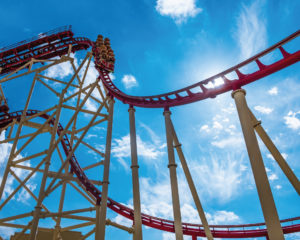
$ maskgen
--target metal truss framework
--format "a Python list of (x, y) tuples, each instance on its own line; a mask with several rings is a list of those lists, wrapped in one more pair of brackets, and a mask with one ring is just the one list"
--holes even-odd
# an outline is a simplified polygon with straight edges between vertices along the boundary
[[(260, 137), (296, 191), (300, 196), (300, 184), (298, 179), (247, 105), (244, 91), (241, 87), (297, 62), (300, 60), (300, 51), (288, 54), (282, 46), (300, 35), (299, 31), (259, 54), (223, 72), (201, 82), (180, 90), (155, 96), (139, 97), (129, 96), (121, 92), (110, 80), (109, 73), (113, 68), (111, 64), (98, 57), (101, 47), (87, 39), (82, 42), (76, 42), (70, 29), (63, 32), (56, 32), (48, 37), (57, 45), (64, 46), (59, 51), (47, 45), (41, 46), (48, 50), (43, 52), (44, 59), (31, 58), (19, 64), (17, 60), (13, 61), (6, 59), (2, 65), (3, 72), (9, 75), (0, 80), (0, 84), (31, 73), (34, 76), (25, 106), (22, 111), (0, 115), (0, 129), (7, 132), (7, 138), (0, 143), (11, 142), (11, 150), (0, 188), (1, 205), (0, 210), (5, 207), (20, 189), (24, 189), (37, 202), (34, 211), (0, 219), (0, 225), (22, 229), (16, 240), (30, 230), (30, 240), (36, 239), (38, 231), (50, 231), (39, 226), (40, 219), (47, 218), (54, 222), (53, 239), (63, 238), (63, 232), (90, 226), (90, 230), (79, 238), (85, 239), (95, 234), (95, 240), (105, 240), (105, 225), (111, 225), (133, 234), (133, 240), (142, 240), (142, 224), (169, 232), (175, 232), (176, 240), (182, 240), (184, 235), (190, 235), (194, 240), (201, 236), (210, 239), (221, 237), (234, 238), (265, 237), (274, 240), (283, 240), (285, 233), (300, 232), (300, 224), (294, 224), (300, 217), (280, 221), (277, 212), (255, 133)], [(171, 119), (170, 107), (189, 103), (218, 95), (231, 90), (236, 105), (264, 217), (265, 223), (237, 225), (208, 225), (204, 211)], [(168, 154), (174, 221), (166, 220), (141, 213), (135, 121), (135, 106), (162, 108), (165, 121)], [(129, 105), (129, 113), (133, 195), (134, 210), (108, 198), (108, 193), (111, 140), (114, 103), (113, 96)], [(176, 150), (202, 224), (182, 223), (181, 217), (174, 148)], [(56, 96), (58, 103), (43, 111), (29, 110), (29, 104), (37, 82)], [(84, 138), (90, 129), (100, 124), (106, 124), (106, 145), (104, 153), (87, 143)], [(69, 62), (75, 73), (67, 83), (44, 75), (43, 71), (63, 62)], [(86, 208), (63, 211), (67, 185), (80, 193), (86, 202)], [(94, 151), (102, 160), (81, 168), (73, 152), (82, 146)], [(49, 133), (49, 143), (46, 149), (21, 158), (18, 156), (38, 138)], [(132, 228), (125, 227), (106, 219), (107, 206), (121, 215), (134, 221)], [(88, 54), (77, 68), (70, 56), (70, 52), (85, 48), (87, 43), (92, 47), (92, 52)], [(93, 56), (100, 77), (90, 84), (85, 83), (87, 71)], [(270, 65), (263, 64), (259, 58), (278, 49), (282, 54), (283, 58)], [(57, 193), (60, 188), (60, 198), (56, 212), (50, 211), (44, 202), (48, 195)], [(86, 172), (103, 164), (103, 181), (88, 179)], [(38, 173), (42, 174), (38, 195), (26, 183)], [(5, 197), (5, 185), (9, 176), (13, 176), (19, 185)], [(252, 62), (257, 64), (258, 70), (253, 73), (244, 74), (238, 69)], [(87, 110), (84, 106), (89, 99), (97, 104), (97, 111)], [(80, 221), (80, 223), (62, 227), (62, 219), (71, 219)], [(30, 50), (32, 54), (37, 53), (28, 46), (37, 40), (12, 47)], [(89, 115), (89, 123), (82, 127), (78, 120), (82, 115)], [(223, 79), (223, 85), (210, 89), (206, 86), (210, 83), (214, 85), (217, 78)], [(59, 119), (65, 119), (63, 114), (67, 110), (71, 113), (63, 129)], [(55, 170), (49, 169), (54, 160), (54, 156), (59, 156), (59, 165)], [(29, 174), (21, 179), (15, 169), (27, 170)], [(239, 78), (230, 81), (225, 75), (235, 72)], [(49, 62), (44, 66), (32, 70), (34, 63)], [(29, 219), (26, 224), (15, 224), (14, 220)], [(64, 87), (59, 91), (49, 82), (54, 82)], [(95, 211), (93, 218), (84, 214), (90, 211)], [(1, 86), (1, 101), (6, 102)], [(200, 88), (200, 92), (193, 93), (191, 89)], [(13, 75), (25, 68), (29, 69), (25, 72)], [(36, 121), (37, 117), (44, 119), (43, 123)], [(50, 60), (54, 55), (62, 58)], [(102, 191), (94, 186), (101, 185)], [(33, 47), (40, 47), (40, 43), (33, 45)], [(21, 54), (15, 53), (15, 60)], [(69, 33), (66, 41), (65, 32)]]
[[(73, 230), (88, 226), (94, 227), (80, 239), (85, 239), (94, 233), (99, 227), (98, 219), (104, 219), (104, 225), (111, 225), (132, 233), (132, 229), (118, 224), (106, 219), (106, 215), (101, 218), (83, 216), (90, 212), (99, 213), (100, 202), (83, 186), (82, 181), (86, 181), (86, 172), (95, 169), (100, 172), (99, 166), (104, 166), (104, 172), (108, 173), (109, 163), (109, 155), (92, 146), (84, 140), (89, 131), (104, 124), (108, 125), (107, 135), (111, 135), (113, 101), (106, 93), (99, 79), (94, 79), (93, 83), (85, 83), (86, 77), (93, 56), (89, 52), (77, 68), (73, 58), (67, 55), (55, 60), (37, 60), (33, 59), (28, 63), (5, 77), (1, 80), (1, 84), (14, 79), (21, 78), (25, 75), (34, 75), (24, 109), (21, 111), (0, 115), (1, 130), (8, 133), (6, 138), (1, 143), (11, 143), (11, 148), (0, 188), (0, 194), (2, 201), (0, 205), (0, 211), (9, 208), (9, 202), (20, 192), (25, 191), (36, 203), (34, 210), (14, 216), (5, 217), (0, 220), (0, 225), (21, 229), (20, 233), (16, 235), (15, 239), (22, 239), (23, 234), (30, 231), (30, 239), (35, 239), (38, 231), (50, 231), (38, 226), (40, 219), (50, 218), (54, 227), (53, 239), (61, 239), (64, 233)], [(37, 85), (52, 93), (57, 100), (47, 109), (40, 111), (29, 109), (31, 97), (37, 89)], [(62, 63), (69, 63), (74, 71), (73, 76), (66, 82), (46, 76), (45, 70)], [(80, 167), (74, 153), (81, 145), (94, 152), (100, 160), (92, 164)], [(63, 210), (66, 205), (65, 196), (67, 187), (77, 191), (82, 197), (82, 208), (67, 211)], [(44, 202), (47, 197), (60, 192), (60, 196), (56, 210), (51, 210)], [(31, 189), (29, 183), (37, 174), (41, 175), (41, 184), (38, 192)], [(88, 180), (90, 185), (97, 185), (102, 187), (102, 194), (97, 194), (104, 199), (104, 189), (108, 182), (104, 176), (103, 181), (95, 180)], [(50, 144), (43, 150), (35, 147), (36, 142), (43, 138)], [(7, 193), (5, 187), (10, 176), (13, 177), (14, 187), (13, 191)], [(97, 107), (96, 111), (87, 109), (86, 104), (87, 100), (92, 101)], [(62, 219), (73, 219), (72, 225), (62, 227), (61, 223)], [(60, 119), (65, 118), (66, 112), (69, 118), (65, 127), (60, 124)], [(45, 63), (48, 65), (32, 69), (33, 63)], [(78, 121), (83, 117), (88, 120), (88, 124), (83, 126)], [(15, 224), (14, 221), (24, 219), (27, 224)], [(31, 154), (29, 149), (33, 147), (39, 151)], [(106, 151), (110, 152), (110, 137)], [(49, 165), (56, 165), (55, 169), (51, 170)], [(18, 169), (22, 170), (22, 175), (18, 174)], [(2, 91), (1, 98), (5, 99)], [(27, 222), (28, 217), (33, 219)], [(20, 74), (15, 73), (26, 70)], [(22, 152), (27, 152), (26, 157)]]

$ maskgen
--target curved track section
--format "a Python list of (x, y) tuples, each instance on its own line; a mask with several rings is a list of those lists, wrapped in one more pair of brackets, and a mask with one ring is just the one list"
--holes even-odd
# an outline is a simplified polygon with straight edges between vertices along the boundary
[[(260, 237), (267, 236), (267, 231), (264, 223), (258, 223), (256, 224), (234, 225), (210, 225), (214, 237), (231, 238)], [(75, 174), (85, 188), (89, 192), (94, 196), (96, 201), (101, 201), (101, 193), (90, 181), (80, 166), (75, 155), (72, 155), (69, 161), (71, 168), (71, 172)], [(175, 232), (174, 223), (175, 222), (155, 217), (144, 214), (142, 214), (142, 223), (147, 226), (161, 230), (171, 232)], [(117, 213), (129, 219), (133, 220), (134, 210), (127, 207), (109, 198), (107, 205), (108, 207)], [(205, 233), (202, 225), (187, 223), (182, 224), (184, 234), (187, 235), (205, 237)], [(282, 220), (281, 223), (288, 224), (289, 225), (282, 228), (285, 234), (289, 233), (300, 232), (300, 224), (294, 224), (295, 221), (300, 221), (300, 217)], [(13, 119), (20, 120), (22, 115), (23, 111), (18, 111), (8, 114), (0, 115), (0, 127), (4, 127), (13, 121)], [(67, 135), (64, 135), (61, 144), (64, 150), (65, 155), (68, 156), (72, 149)], [(39, 111), (35, 110), (28, 110), (25, 116), (30, 116), (37, 115), (41, 118), (48, 119), (50, 115), (44, 114), (38, 115)], [(63, 131), (63, 126), (59, 123), (57, 131), (59, 137)], [(49, 122), (53, 127), (55, 119), (53, 118)]]
[(80, 50), (87, 49), (94, 44), (88, 38), (80, 37), (74, 38), (70, 27), (63, 27), (65, 28), (60, 28), (44, 33), (40, 34), (39, 37), (23, 41), (6, 47), (1, 49), (0, 56), (0, 76), (12, 72), (28, 62), (33, 58), (35, 59), (44, 60), (60, 56), (67, 54), (70, 46), (72, 46), (72, 53)]
[[(190, 86), (171, 92), (158, 95), (146, 96), (142, 96), (140, 97), (127, 95), (121, 91), (114, 85), (109, 76), (107, 71), (96, 60), (97, 71), (98, 69), (101, 79), (106, 87), (113, 96), (125, 103), (135, 106), (150, 108), (167, 108), (169, 107), (187, 104), (209, 98), (214, 98), (218, 95), (229, 91), (238, 89), (243, 86), (267, 76), (271, 74), (295, 63), (300, 60), (300, 50), (293, 53), (289, 53), (282, 47), (293, 39), (299, 37), (300, 33), (300, 30), (258, 54), (218, 74)], [(264, 64), (259, 60), (264, 56), (271, 53), (276, 50), (278, 50), (282, 53), (283, 58), (269, 65)], [(239, 69), (252, 63), (256, 63), (258, 70), (249, 74), (243, 74)], [(237, 79), (229, 80), (226, 76), (233, 73), (236, 73)], [(224, 83), (219, 85), (216, 81), (220, 81)], [(216, 87), (209, 88), (209, 87), (214, 86)]]
[[(92, 47), (95, 58), (95, 66), (99, 73), (99, 76), (111, 95), (125, 103), (134, 106), (153, 108), (166, 108), (190, 103), (208, 98), (213, 98), (222, 93), (240, 88), (240, 87), (262, 78), (293, 64), (300, 60), (300, 50), (290, 54), (284, 50), (283, 46), (293, 39), (300, 36), (300, 31), (298, 31), (271, 47), (249, 59), (229, 69), (209, 78), (180, 90), (158, 95), (139, 97), (127, 95), (118, 89), (112, 82), (109, 76), (109, 72), (113, 71), (113, 66), (107, 64), (97, 58), (97, 51), (93, 42), (86, 38), (74, 38), (73, 33), (70, 28), (64, 28), (45, 33), (36, 38), (25, 41), (12, 45), (0, 50), (0, 76), (10, 73), (31, 60), (32, 58), (39, 59), (48, 59), (66, 54), (72, 46), (72, 52)], [(239, 238), (262, 237), (267, 236), (267, 231), (264, 223), (259, 223), (255, 224), (235, 225), (210, 225), (214, 237), (233, 238)], [(71, 170), (77, 177), (86, 189), (94, 196), (96, 201), (101, 201), (101, 193), (89, 180), (80, 166), (74, 154), (70, 159)], [(147, 226), (169, 232), (174, 232), (174, 222), (160, 218), (142, 214), (142, 223)], [(117, 213), (129, 219), (133, 220), (134, 216), (133, 210), (109, 198), (107, 206)], [(183, 223), (182, 228), (185, 235), (197, 236), (204, 237), (205, 235), (202, 225), (187, 223)], [(300, 217), (280, 221), (286, 225), (282, 227), (284, 234), (291, 233), (300, 232), (300, 224), (295, 224), (294, 221), (299, 221)], [(258, 59), (278, 49), (282, 54), (283, 58), (269, 65), (265, 65)], [(0, 115), (0, 127), (6, 126), (14, 119), (21, 119), (22, 111)], [(242, 74), (239, 69), (253, 62), (257, 64), (258, 70), (250, 74)], [(72, 150), (67, 135), (64, 135), (61, 144), (67, 157)], [(220, 78), (224, 81), (222, 85), (212, 88), (208, 88), (208, 85), (216, 86), (216, 79)], [(239, 77), (231, 81), (225, 76), (233, 72)], [(30, 110), (25, 113), (28, 117), (39, 113), (37, 110)], [(60, 124), (57, 131), (58, 136), (64, 130)], [(47, 120), (50, 117), (46, 114), (43, 114), (39, 116)], [(54, 118), (49, 123), (53, 124)]]

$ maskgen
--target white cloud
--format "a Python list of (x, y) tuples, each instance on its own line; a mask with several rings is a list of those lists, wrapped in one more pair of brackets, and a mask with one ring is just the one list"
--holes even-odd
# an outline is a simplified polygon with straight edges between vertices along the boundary
[(16, 231), (17, 230), (10, 227), (5, 227), (1, 226), (0, 229), (0, 234), (3, 238), (4, 236), (4, 239), (10, 239), (10, 235), (11, 237)]
[[(2, 181), (2, 177), (6, 163), (9, 157), (12, 146), (12, 144), (10, 143), (3, 143), (1, 144), (0, 145), (0, 163), (2, 167), (0, 169), (0, 178)], [(15, 178), (11, 175), (8, 175), (5, 186), (4, 191), (4, 197), (12, 193), (15, 187), (14, 188), (14, 183), (16, 182)], [(13, 197), (14, 200), (25, 203), (30, 197), (29, 193), (23, 188), (19, 193), (15, 195), (17, 197), (15, 198)], [(13, 168), (14, 173), (22, 180), (25, 178), (27, 171), (23, 169), (19, 168)], [(33, 191), (36, 187), (36, 184), (34, 184), (29, 181), (26, 184), (27, 187)], [(0, 137), (0, 141), (4, 140), (5, 138), (5, 131), (3, 131)], [(31, 166), (29, 162), (23, 162), (22, 165), (30, 167)], [(19, 154), (15, 159), (16, 160), (23, 158), (23, 156)], [(34, 178), (35, 174), (31, 177)]]
[(177, 24), (179, 24), (186, 21), (189, 17), (195, 17), (198, 13), (202, 12), (202, 9), (197, 7), (196, 4), (196, 0), (157, 0), (156, 5), (156, 9), (161, 15), (165, 16), (169, 16), (174, 19)]
[(212, 141), (211, 143), (212, 145), (223, 149), (229, 147), (239, 147), (243, 146), (243, 139), (240, 133), (239, 135), (230, 137), (224, 138), (220, 140)]
[(215, 225), (220, 224), (227, 224), (236, 223), (240, 221), (240, 220), (239, 216), (235, 214), (235, 213), (231, 211), (227, 211), (221, 210), (222, 211), (217, 211), (213, 214), (208, 214), (208, 220), (209, 224)]
[[(72, 66), (68, 60), (67, 62), (63, 62), (59, 64), (53, 66), (47, 69), (45, 73), (45, 76), (52, 78), (55, 78), (62, 79), (74, 73)], [(73, 58), (74, 58), (74, 65), (76, 66), (78, 65), (77, 60), (77, 59), (74, 54), (69, 55)]]
[(213, 124), (213, 128), (218, 129), (222, 129), (223, 127), (218, 121), (214, 121)]
[(164, 232), (162, 234), (163, 240), (175, 240), (175, 234), (174, 233)]
[[(168, 176), (166, 176), (156, 182), (151, 179), (147, 178), (140, 178), (141, 194), (141, 204), (142, 212), (149, 215), (154, 216), (160, 217), (166, 219), (173, 219), (173, 214), (171, 192)], [(180, 194), (181, 209), (182, 221), (190, 223), (199, 223), (200, 219), (197, 211), (193, 205), (193, 200), (191, 196), (187, 196), (189, 191), (187, 184), (182, 184), (182, 181), (179, 181), (179, 192), (187, 194)], [(217, 211), (210, 213), (206, 213), (207, 219), (210, 224), (228, 224), (233, 223), (239, 221), (239, 217), (232, 212), (228, 211)]]
[(277, 95), (278, 93), (278, 88), (276, 87), (274, 87), (272, 88), (267, 92), (271, 95)]
[(290, 111), (287, 116), (284, 117), (285, 123), (286, 124), (288, 128), (290, 128), (294, 130), (296, 130), (300, 128), (300, 120), (295, 116), (300, 113), (300, 112), (294, 112)]
[(278, 176), (274, 173), (273, 173), (269, 175), (268, 178), (270, 181), (273, 181), (278, 179)]
[[(31, 196), (28, 191), (27, 191), (24, 187), (18, 195), (17, 194), (17, 198), (16, 200), (23, 203), (27, 203), (27, 201)], [(26, 185), (31, 191), (32, 192), (36, 189), (37, 185), (38, 184), (28, 183)]]
[(276, 189), (278, 190), (282, 188), (282, 186), (280, 185), (276, 185), (275, 188)]
[(242, 9), (237, 19), (237, 33), (236, 31), (233, 37), (237, 39), (241, 52), (241, 56), (243, 59), (248, 58), (266, 47), (267, 40), (266, 25), (264, 15), (262, 11), (264, 6), (264, 0), (256, 0), (249, 6), (243, 5)]
[(259, 106), (260, 105), (256, 106), (255, 105), (254, 109), (259, 112), (265, 114), (269, 114), (274, 110), (272, 109), (267, 107)]
[[(130, 141), (130, 136), (129, 134), (119, 139), (114, 139), (113, 142), (112, 147), (112, 151), (111, 151), (114, 157), (118, 158), (118, 161), (123, 165), (126, 170), (130, 169), (129, 168), (124, 158), (128, 158), (131, 156)], [(164, 154), (164, 151), (161, 150), (161, 146), (148, 142), (144, 142), (138, 134), (137, 136), (137, 148), (138, 156), (147, 161), (147, 160), (151, 160), (156, 159)]]
[(122, 79), (122, 83), (123, 83), (126, 89), (132, 88), (133, 87), (138, 86), (138, 83), (136, 79), (133, 75), (127, 74), (129, 75), (124, 75)]
[(210, 131), (209, 126), (205, 124), (206, 125), (201, 126), (200, 131), (201, 133), (202, 131), (209, 132)]
[[(133, 222), (127, 218), (123, 217), (123, 216), (118, 214), (115, 218), (112, 219), (112, 221), (127, 227), (132, 227)], [(133, 206), (129, 205), (123, 204), (124, 205), (132, 209), (133, 209)]]

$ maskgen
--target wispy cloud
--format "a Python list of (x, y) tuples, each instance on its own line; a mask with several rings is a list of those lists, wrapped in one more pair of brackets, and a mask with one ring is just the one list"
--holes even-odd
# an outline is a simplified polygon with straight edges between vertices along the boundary
[(160, 14), (164, 16), (168, 16), (175, 20), (176, 23), (179, 24), (186, 21), (187, 19), (191, 17), (195, 17), (198, 13), (202, 12), (202, 9), (196, 6), (196, 0), (157, 0), (156, 5), (156, 9)]
[(243, 139), (241, 134), (237, 134), (239, 135), (235, 136), (224, 138), (217, 140), (212, 141), (211, 143), (212, 145), (222, 149), (227, 148), (240, 147), (244, 144)]
[(241, 58), (245, 59), (250, 57), (259, 51), (264, 49), (266, 47), (267, 41), (266, 21), (264, 17), (263, 11), (264, 7), (264, 0), (255, 0), (249, 6), (243, 4), (241, 11), (237, 19), (237, 30), (234, 34), (234, 38), (238, 40), (237, 41), (241, 51)]
[(265, 114), (269, 114), (274, 111), (272, 110), (274, 109), (266, 107), (258, 105), (254, 107), (255, 110), (261, 113)]
[(239, 194), (238, 189), (245, 185), (248, 179), (247, 171), (246, 173), (247, 168), (244, 163), (244, 159), (233, 155), (229, 155), (221, 157), (211, 155), (209, 159), (202, 158), (201, 162), (197, 161), (191, 162), (190, 166), (191, 170), (196, 182), (201, 186), (210, 186), (203, 188), (199, 189), (201, 195), (205, 195), (211, 199), (216, 199), (221, 202), (226, 202), (230, 200)]
[(233, 118), (233, 114), (235, 109), (231, 102), (227, 107), (222, 108), (220, 112), (213, 117), (212, 121), (210, 121), (201, 126), (200, 127), (200, 136), (204, 138), (208, 138), (211, 144), (212, 145), (221, 149), (228, 148), (236, 148), (243, 147), (244, 143), (241, 132), (238, 127), (238, 122)]
[(123, 83), (126, 89), (129, 89), (133, 87), (138, 86), (138, 83), (136, 79), (133, 75), (127, 74), (129, 75), (124, 75), (122, 79), (122, 83)]
[[(131, 155), (130, 142), (130, 138), (129, 134), (127, 135), (122, 137), (118, 139), (114, 139), (113, 142), (112, 146), (112, 151), (111, 151), (114, 157), (116, 157), (121, 164), (126, 169), (124, 170), (129, 170), (128, 162), (124, 160), (130, 157)], [(149, 160), (157, 159), (164, 154), (164, 152), (161, 148), (161, 145), (158, 145), (154, 143), (148, 142), (143, 141), (139, 135), (137, 135), (137, 148), (138, 156), (142, 158), (143, 160), (147, 162)]]

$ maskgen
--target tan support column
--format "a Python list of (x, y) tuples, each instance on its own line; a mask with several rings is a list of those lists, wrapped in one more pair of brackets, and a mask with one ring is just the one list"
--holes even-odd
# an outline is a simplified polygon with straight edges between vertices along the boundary
[(31, 85), (29, 93), (25, 104), (19, 125), (16, 132), (15, 137), (16, 138), (11, 148), (10, 154), (6, 164), (6, 167), (4, 173), (2, 177), (2, 181), (0, 187), (0, 201), (2, 198), (5, 186), (8, 176), (11, 164), (11, 163), (14, 159), (16, 157), (15, 154), (17, 147), (18, 141), (22, 130), (24, 119), (25, 121), (26, 116), (26, 112), (29, 106), (30, 101), (33, 93), (37, 77), (37, 72), (34, 77), (33, 81)]
[(100, 216), (100, 202), (97, 200), (95, 207), (96, 212), (95, 225), (95, 239), (98, 239), (100, 234), (99, 233)]
[(45, 165), (43, 173), (43, 175), (40, 187), (39, 194), (36, 206), (34, 211), (30, 235), (30, 240), (34, 240), (36, 239), (39, 221), (41, 209), (42, 202), (45, 196), (45, 190), (48, 174), (49, 169), (51, 162), (52, 155), (54, 147), (55, 139), (59, 122), (64, 96), (66, 92), (65, 88), (61, 93), (58, 107), (57, 107), (55, 120), (54, 125), (52, 129), (50, 142), (49, 147), (49, 152), (48, 152), (46, 157), (45, 158)]
[[(68, 181), (64, 180), (62, 187), (61, 193), (59, 206), (58, 213), (61, 214), (63, 210), (63, 207), (65, 198), (66, 186), (67, 182)], [(57, 218), (57, 221), (54, 229), (53, 240), (59, 240), (59, 233), (61, 228), (60, 223), (61, 225), (61, 215), (60, 214)], [(65, 173), (68, 173), (69, 164), (66, 164), (65, 171)]]
[(245, 97), (246, 92), (242, 88), (231, 93), (233, 98), (234, 98), (240, 121), (245, 141), (251, 165), (257, 189), (263, 213), (268, 233), (270, 239), (275, 240), (283, 240), (284, 236), (282, 230), (274, 201), (271, 190), (268, 180), (265, 168), (256, 137), (251, 121), (248, 108)]
[(292, 170), (281, 154), (272, 141), (261, 125), (261, 121), (258, 121), (250, 109), (249, 110), (249, 111), (253, 126), (257, 133), (264, 143), (284, 173), (299, 195), (300, 195), (300, 183), (297, 177)]
[(138, 168), (139, 168), (137, 156), (137, 147), (136, 138), (135, 117), (135, 109), (131, 106), (128, 111), (129, 111), (130, 129), (130, 134), (131, 156), (131, 163), (132, 175), (133, 193), (134, 215), (134, 228), (133, 239), (136, 240), (142, 240), (142, 226), (141, 213), (140, 198), (139, 179)]
[(181, 215), (180, 206), (179, 195), (177, 177), (176, 170), (177, 164), (175, 163), (175, 159), (173, 145), (172, 126), (171, 119), (170, 117), (171, 113), (168, 109), (164, 111), (165, 120), (166, 132), (167, 144), (168, 152), (169, 164), (168, 166), (170, 174), (171, 189), (172, 195), (173, 211), (174, 219), (174, 223), (176, 240), (183, 240), (183, 235), (182, 226)]
[(106, 144), (105, 157), (104, 162), (104, 166), (103, 181), (102, 188), (101, 201), (100, 212), (98, 217), (96, 220), (96, 229), (95, 240), (104, 240), (105, 238), (106, 215), (107, 209), (108, 190), (109, 178), (109, 174), (110, 160), (111, 150), (112, 132), (113, 114), (114, 104), (114, 100), (110, 96), (109, 101), (109, 112), (107, 129)]
[(204, 228), (205, 233), (208, 240), (212, 240), (213, 238), (211, 231), (210, 231), (208, 223), (201, 203), (193, 180), (189, 169), (180, 144), (173, 124), (171, 119), (171, 123), (172, 130), (173, 136), (174, 146), (176, 149), (186, 178), (195, 204), (201, 221)]

